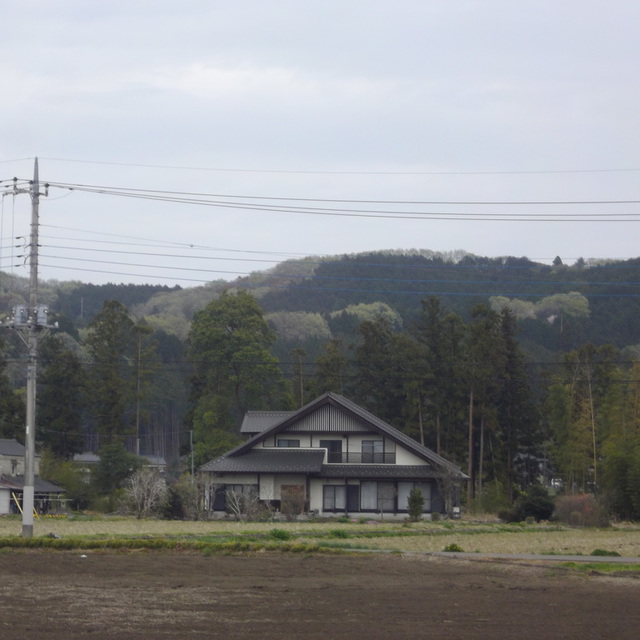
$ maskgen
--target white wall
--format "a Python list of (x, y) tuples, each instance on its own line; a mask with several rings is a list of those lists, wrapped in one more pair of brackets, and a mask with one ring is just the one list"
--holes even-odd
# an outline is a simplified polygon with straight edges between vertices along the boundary
[(0, 489), (0, 515), (6, 515), (10, 513), (10, 489)]

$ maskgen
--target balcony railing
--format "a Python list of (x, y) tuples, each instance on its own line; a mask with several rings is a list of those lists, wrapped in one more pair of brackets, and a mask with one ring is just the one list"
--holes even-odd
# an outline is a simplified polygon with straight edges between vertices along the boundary
[(375, 452), (328, 452), (327, 459), (328, 463), (357, 464), (396, 464), (396, 452), (390, 452), (383, 453)]

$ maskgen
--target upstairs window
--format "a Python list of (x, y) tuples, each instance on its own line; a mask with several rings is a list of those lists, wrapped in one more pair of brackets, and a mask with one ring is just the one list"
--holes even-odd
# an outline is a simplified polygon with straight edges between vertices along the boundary
[(384, 463), (384, 444), (383, 440), (362, 440), (362, 463)]
[(277, 439), (277, 447), (292, 448), (300, 448), (300, 439)]

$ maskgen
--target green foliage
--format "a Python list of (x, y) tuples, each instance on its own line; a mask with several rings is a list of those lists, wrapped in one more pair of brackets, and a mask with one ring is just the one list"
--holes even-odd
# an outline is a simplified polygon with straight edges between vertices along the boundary
[(275, 336), (266, 321), (262, 310), (252, 296), (242, 291), (236, 294), (224, 293), (201, 311), (195, 314), (189, 339), (189, 354), (194, 364), (194, 376), (192, 380), (192, 395), (193, 409), (190, 417), (198, 441), (206, 441), (207, 434), (213, 430), (234, 432), (238, 429), (243, 415), (249, 409), (280, 409), (288, 407), (291, 401), (286, 389), (284, 380), (277, 361), (269, 351)]
[(142, 466), (142, 459), (128, 452), (120, 442), (102, 446), (99, 451), (100, 459), (95, 468), (92, 475), (92, 483), (97, 493), (103, 495), (107, 495), (112, 493), (118, 489), (122, 488), (126, 480)]
[(386, 318), (380, 317), (375, 320), (362, 322), (358, 329), (362, 341), (356, 350), (356, 373), (349, 393), (355, 400), (377, 416), (393, 425), (399, 425), (403, 422), (402, 417), (404, 394), (402, 379), (402, 371), (404, 367), (404, 359), (409, 349), (408, 341), (404, 336), (395, 334)]
[(415, 487), (409, 492), (408, 503), (408, 514), (411, 521), (416, 522), (422, 519), (424, 506), (424, 498), (420, 489)]
[(12, 389), (7, 373), (6, 368), (5, 354), (6, 344), (0, 338), (0, 438), (16, 438), (23, 443), (24, 439), (25, 413), (25, 405), (24, 401), (17, 392)]
[(197, 520), (199, 515), (198, 500), (198, 489), (189, 474), (185, 474), (169, 485), (168, 484), (166, 500), (162, 509), (162, 518), (170, 520)]
[(354, 316), (357, 318), (357, 324), (364, 322), (374, 322), (381, 318), (388, 322), (396, 331), (402, 327), (403, 321), (399, 313), (386, 303), (378, 301), (371, 303), (362, 303), (349, 305), (343, 310), (331, 313), (331, 317), (335, 318), (342, 314)]
[(211, 429), (200, 434), (201, 440), (194, 443), (194, 467), (198, 468), (207, 462), (218, 457), (242, 443), (243, 439), (238, 434), (229, 432), (221, 429)]
[(83, 449), (82, 418), (84, 381), (85, 375), (79, 358), (66, 347), (61, 336), (52, 335), (42, 342), (40, 349), (41, 366), (37, 398), (38, 433), (37, 438), (43, 445), (51, 450), (55, 456), (66, 459), (72, 458), (75, 453), (81, 453)]
[(590, 556), (598, 556), (615, 557), (619, 557), (622, 555), (616, 551), (612, 551), (600, 549), (596, 549), (591, 552)]
[(320, 340), (325, 341), (331, 338), (331, 334), (327, 322), (321, 314), (317, 313), (309, 313), (301, 311), (292, 312), (286, 311), (272, 313), (267, 315), (266, 319), (278, 334), (279, 339), (291, 344), (298, 345), (303, 344), (309, 340)]
[(447, 545), (443, 548), (444, 553), (445, 552), (456, 552), (460, 553), (464, 552), (464, 549), (457, 544), (455, 543), (451, 543)]
[[(55, 292), (52, 292), (54, 298), (51, 303), (54, 311), (64, 316), (78, 326), (86, 326), (87, 321), (91, 321), (104, 307), (105, 302), (112, 300), (117, 300), (126, 307), (143, 303), (153, 296), (162, 292), (179, 294), (180, 287), (171, 288), (164, 285), (104, 284), (105, 285), (86, 284), (78, 282), (56, 283)], [(47, 283), (42, 283), (39, 292), (41, 296), (47, 296)]]
[(169, 485), (167, 491), (166, 500), (162, 508), (162, 518), (169, 520), (182, 520), (186, 519), (186, 512), (183, 497), (174, 485)]
[(554, 503), (546, 489), (542, 485), (531, 485), (528, 490), (517, 499), (514, 506), (519, 521), (523, 521), (528, 517), (533, 517), (536, 521), (549, 520), (554, 512)]
[(325, 344), (324, 351), (318, 357), (316, 361), (316, 393), (318, 396), (327, 392), (331, 392), (343, 394), (346, 384), (348, 361), (344, 351), (342, 341), (334, 338), (330, 340)]
[(286, 541), (291, 539), (293, 535), (289, 531), (281, 529), (272, 529), (269, 533), (269, 537), (275, 540), (282, 540)]
[(44, 479), (57, 483), (65, 489), (70, 508), (77, 511), (81, 511), (88, 508), (95, 496), (93, 488), (84, 474), (73, 462), (55, 457), (51, 450), (46, 450), (42, 452), (40, 468), (40, 476)]
[(136, 387), (133, 368), (131, 364), (135, 351), (135, 324), (128, 314), (126, 307), (117, 301), (106, 301), (102, 310), (94, 319), (90, 325), (86, 341), (87, 347), (92, 360), (88, 382), (91, 405), (98, 433), (104, 436), (110, 441), (132, 431), (132, 424), (127, 419), (127, 411), (134, 401)]

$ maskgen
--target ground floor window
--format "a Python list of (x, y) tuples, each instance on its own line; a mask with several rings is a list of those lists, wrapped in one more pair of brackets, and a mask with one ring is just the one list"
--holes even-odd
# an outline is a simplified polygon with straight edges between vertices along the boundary
[(346, 489), (344, 485), (325, 485), (323, 488), (323, 511), (344, 511), (346, 506)]
[(389, 512), (395, 511), (395, 487), (393, 482), (376, 482), (366, 481), (360, 483), (360, 507), (362, 511)]
[(225, 488), (227, 493), (233, 493), (239, 495), (258, 494), (258, 484), (227, 484)]
[(389, 481), (362, 481), (358, 484), (340, 485), (324, 485), (323, 490), (323, 511), (333, 511), (364, 512), (387, 513), (408, 512), (408, 496), (415, 487), (421, 491), (424, 500), (423, 511), (429, 514), (432, 510), (432, 484), (427, 482), (401, 481), (397, 482)]
[(423, 512), (427, 513), (431, 512), (431, 483), (413, 482), (398, 482), (398, 509), (401, 511), (407, 511), (409, 495), (414, 488), (420, 489), (423, 499), (424, 499)]

